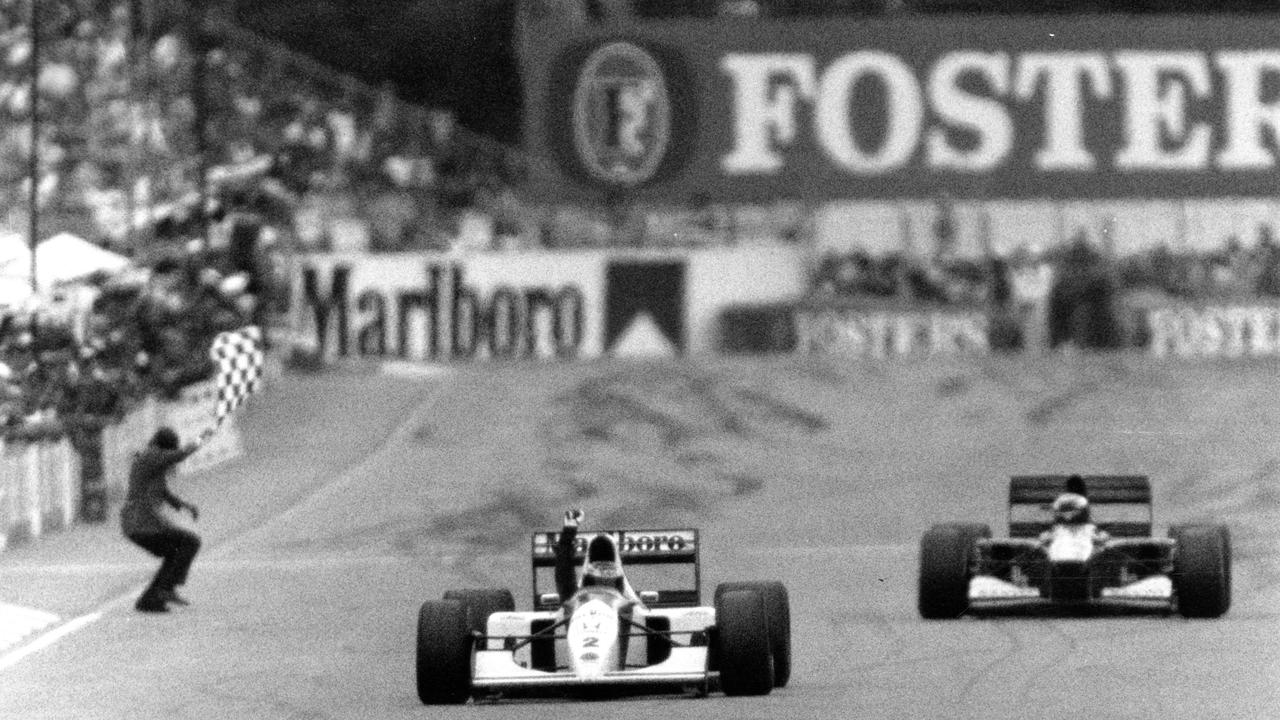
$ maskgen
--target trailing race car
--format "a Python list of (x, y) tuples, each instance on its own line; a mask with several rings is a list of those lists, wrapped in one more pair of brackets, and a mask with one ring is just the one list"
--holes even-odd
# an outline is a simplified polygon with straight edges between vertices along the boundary
[[(698, 534), (696, 529), (582, 532), (577, 536), (570, 561), (584, 568), (583, 581), (570, 598), (539, 591), (539, 575), (556, 566), (557, 532), (539, 532), (532, 535), (533, 611), (515, 611), (512, 593), (508, 589), (454, 590), (422, 605), (418, 622), (416, 671), (418, 696), (424, 704), (464, 703), (468, 698), (543, 691), (639, 692), (692, 691), (702, 694), (718, 689), (729, 695), (764, 695), (787, 684), (790, 673), (790, 613), (788, 592), (780, 582), (738, 582), (718, 585), (712, 606), (702, 606)], [(669, 574), (683, 570), (690, 579), (682, 589), (635, 591), (620, 570), (624, 567)], [(615, 583), (587, 581), (585, 569), (599, 560), (620, 569)]]
[(1009, 494), (1009, 539), (992, 539), (990, 528), (982, 524), (939, 524), (927, 531), (921, 541), (918, 609), (923, 618), (942, 619), (1001, 606), (1031, 604), (1124, 606), (1177, 611), (1187, 617), (1206, 618), (1222, 616), (1231, 603), (1231, 547), (1229, 530), (1224, 525), (1192, 524), (1171, 526), (1166, 538), (1152, 537), (1151, 487), (1146, 476), (1086, 476), (1046, 475), (1012, 477)]

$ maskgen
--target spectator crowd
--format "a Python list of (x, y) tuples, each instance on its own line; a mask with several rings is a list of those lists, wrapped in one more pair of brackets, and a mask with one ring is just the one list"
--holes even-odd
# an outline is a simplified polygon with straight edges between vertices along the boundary
[(263, 282), (238, 269), (229, 254), (192, 248), (181, 256), (161, 258), (150, 267), (133, 269), (112, 276), (100, 275), (52, 294), (52, 301), (33, 312), (6, 314), (0, 324), (0, 432), (17, 436), (60, 432), (85, 419), (114, 420), (149, 395), (173, 398), (187, 385), (210, 377), (214, 369), (207, 351), (217, 333), (262, 320), (261, 295), (251, 289)]
[(236, 27), (206, 25), (203, 32), (187, 22), (130, 15), (130, 3), (107, 0), (39, 0), (34, 10), (39, 42), (34, 42), (30, 3), (0, 3), (0, 208), (0, 224), (15, 230), (29, 227), (31, 132), (37, 130), (37, 190), (40, 235), (69, 232), (131, 257), (134, 269), (115, 276), (99, 275), (73, 285), (46, 289), (38, 306), (0, 308), (0, 432), (13, 436), (63, 432), (87, 417), (115, 418), (149, 394), (174, 395), (186, 384), (209, 376), (208, 344), (218, 331), (266, 320), (282, 303), (277, 273), (283, 252), (293, 247), (326, 250), (348, 242), (333, 232), (355, 224), (361, 250), (444, 249), (473, 216), (483, 216), (498, 232), (517, 233), (524, 214), (512, 193), (520, 171), (511, 150), (465, 132), (446, 114), (405, 104), (390, 90), (357, 83)]
[[(374, 88), (337, 73), (232, 25), (207, 24), (202, 31), (183, 19), (153, 22), (129, 13), (130, 3), (107, 0), (39, 0), (36, 17), (40, 33), (38, 49), (32, 42), (31, 9), (25, 2), (0, 4), (0, 161), (0, 198), (9, 228), (26, 227), (28, 203), (28, 164), (34, 102), (38, 104), (40, 226), (44, 234), (70, 232), (125, 252), (138, 234), (180, 239), (204, 232), (207, 215), (251, 208), (277, 225), (283, 239), (325, 247), (331, 227), (353, 217), (366, 222), (360, 241), (378, 250), (443, 248), (474, 215), (484, 218), (499, 233), (512, 234), (528, 220), (512, 191), (521, 173), (513, 150), (466, 132), (448, 114), (408, 105), (389, 88)], [(37, 96), (32, 94), (32, 55), (38, 51)]]

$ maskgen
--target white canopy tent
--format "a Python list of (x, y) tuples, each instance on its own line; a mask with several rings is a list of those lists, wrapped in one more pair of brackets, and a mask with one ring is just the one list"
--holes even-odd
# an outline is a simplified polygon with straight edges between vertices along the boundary
[(17, 260), (29, 258), (29, 251), (26, 238), (18, 233), (0, 231), (0, 271), (7, 271), (7, 267)]
[(24, 304), (31, 295), (30, 270), (30, 252), (24, 238), (16, 233), (0, 232), (0, 308), (15, 308)]
[(0, 275), (0, 310), (11, 309), (17, 309), (23, 307), (31, 296), (31, 287), (27, 277), (22, 277), (6, 275)]
[(131, 261), (122, 255), (112, 252), (70, 233), (60, 233), (39, 243), (37, 247), (37, 276), (42, 286), (47, 283), (52, 284), (80, 279), (98, 272), (117, 273), (129, 267)]
[[(38, 286), (42, 296), (62, 284), (82, 279), (97, 272), (120, 273), (132, 266), (128, 258), (104, 249), (70, 233), (61, 233), (38, 243), (36, 253)], [(15, 233), (0, 233), (0, 308), (17, 308), (33, 302), (31, 287), (31, 253), (23, 236)]]
[[(129, 259), (100, 247), (71, 233), (61, 233), (38, 243), (36, 251), (37, 279), (41, 292), (58, 284), (82, 279), (97, 272), (117, 273), (131, 266)], [(30, 250), (24, 245), (13, 246), (8, 237), (0, 236), (0, 277), (20, 277), (30, 286)]]

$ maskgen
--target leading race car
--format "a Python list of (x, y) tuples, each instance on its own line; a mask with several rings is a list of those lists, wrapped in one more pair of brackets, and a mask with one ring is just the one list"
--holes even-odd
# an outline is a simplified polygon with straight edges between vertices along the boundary
[[(787, 590), (779, 582), (737, 582), (718, 585), (712, 606), (702, 606), (698, 531), (690, 529), (582, 532), (577, 535), (571, 560), (582, 567), (580, 584), (569, 598), (540, 591), (539, 576), (556, 565), (557, 532), (539, 532), (532, 535), (533, 610), (515, 612), (513, 597), (508, 589), (453, 590), (421, 606), (417, 631), (416, 679), (419, 698), (425, 704), (463, 703), (470, 698), (488, 698), (545, 691), (604, 693), (690, 690), (703, 694), (718, 689), (729, 695), (764, 695), (787, 684), (790, 673), (790, 611)], [(692, 576), (686, 586), (679, 589), (635, 591), (622, 569), (683, 570)], [(587, 570), (598, 566), (617, 567), (616, 575)]]
[(1231, 548), (1229, 531), (1224, 525), (1194, 524), (1171, 526), (1166, 537), (1152, 537), (1151, 484), (1146, 476), (1041, 475), (1012, 477), (1009, 494), (1009, 538), (993, 539), (987, 525), (958, 523), (935, 525), (921, 539), (918, 608), (923, 618), (942, 619), (999, 607), (1027, 605), (1135, 607), (1178, 612), (1187, 617), (1209, 618), (1224, 615), (1231, 603)]

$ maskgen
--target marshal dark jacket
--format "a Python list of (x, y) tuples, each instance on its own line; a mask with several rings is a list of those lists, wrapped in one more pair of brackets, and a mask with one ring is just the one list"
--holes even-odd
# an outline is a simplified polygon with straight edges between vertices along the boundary
[(199, 446), (192, 444), (179, 449), (169, 450), (149, 445), (135, 455), (131, 468), (126, 499), (121, 511), (121, 523), (123, 532), (127, 535), (136, 535), (163, 532), (176, 526), (162, 513), (164, 503), (175, 509), (182, 507), (182, 501), (170, 491), (167, 484), (173, 468), (197, 450)]

